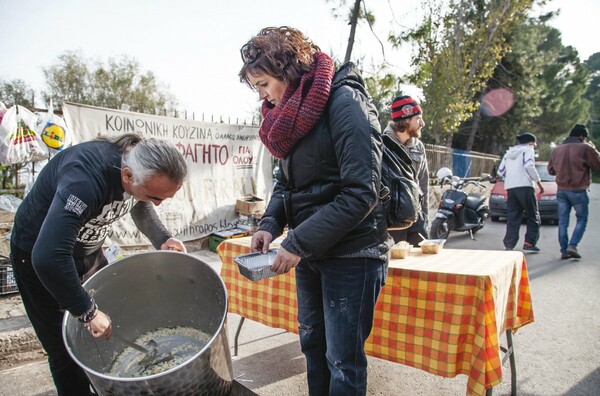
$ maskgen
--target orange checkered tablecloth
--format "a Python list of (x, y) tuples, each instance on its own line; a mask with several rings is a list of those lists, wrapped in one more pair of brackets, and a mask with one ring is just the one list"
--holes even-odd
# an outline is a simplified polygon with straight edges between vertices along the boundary
[[(390, 260), (388, 278), (377, 303), (373, 330), (364, 349), (369, 355), (418, 368), (437, 375), (448, 377), (464, 374), (468, 376), (467, 395), (484, 395), (486, 390), (500, 383), (502, 378), (502, 362), (498, 338), (507, 330), (514, 330), (533, 321), (533, 313), (526, 262), (522, 253), (517, 251), (501, 251), (442, 249), (438, 255), (425, 255), (415, 248), (407, 259)], [(266, 325), (298, 333), (295, 277), (294, 272), (254, 282), (250, 281), (239, 273), (234, 257), (250, 252), (250, 237), (225, 240), (218, 248), (222, 263), (221, 275), (227, 287), (229, 296), (229, 311)]]

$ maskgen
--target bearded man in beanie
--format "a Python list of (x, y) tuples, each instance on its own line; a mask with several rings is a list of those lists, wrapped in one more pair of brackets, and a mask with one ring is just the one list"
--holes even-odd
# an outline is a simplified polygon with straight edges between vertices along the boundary
[[(566, 139), (557, 147), (552, 152), (547, 168), (549, 173), (556, 176), (559, 225), (558, 230), (558, 235), (562, 259), (574, 258), (581, 259), (577, 247), (583, 236), (587, 224), (589, 201), (587, 191), (591, 182), (591, 170), (600, 170), (600, 155), (591, 142), (587, 143), (588, 131), (584, 125), (576, 124)], [(570, 239), (568, 235), (568, 230), (571, 208), (575, 209), (576, 219), (576, 224)]]
[(523, 133), (517, 136), (517, 145), (509, 148), (505, 154), (498, 169), (498, 175), (504, 178), (505, 188), (507, 192), (507, 216), (506, 233), (503, 240), (506, 251), (514, 249), (519, 239), (519, 233), (523, 212), (525, 211), (527, 219), (527, 225), (523, 250), (535, 252), (541, 251), (536, 245), (539, 238), (541, 220), (535, 191), (535, 184), (537, 184), (540, 194), (544, 191), (539, 175), (535, 167), (535, 155), (536, 137), (530, 133)]
[(428, 205), (429, 171), (424, 145), (420, 140), (422, 129), (425, 125), (422, 116), (422, 110), (420, 106), (414, 99), (409, 96), (399, 96), (392, 101), (391, 110), (392, 121), (383, 132), (405, 147), (411, 158), (413, 167), (422, 193), (421, 208), (418, 220), (410, 227), (404, 230), (390, 230), (389, 233), (394, 239), (395, 243), (402, 241), (406, 241), (415, 246), (424, 238), (428, 238), (427, 226), (428, 222)]

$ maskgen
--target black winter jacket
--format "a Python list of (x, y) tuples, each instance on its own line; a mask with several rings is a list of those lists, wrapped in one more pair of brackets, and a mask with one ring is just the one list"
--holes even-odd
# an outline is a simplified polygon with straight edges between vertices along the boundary
[(287, 223), (290, 231), (282, 247), (305, 258), (318, 259), (342, 256), (384, 243), (387, 237), (387, 226), (384, 209), (379, 200), (382, 147), (381, 131), (376, 109), (368, 99), (363, 81), (353, 64), (349, 63), (341, 67), (334, 77), (328, 104), (314, 129), (299, 141), (285, 158), (280, 161), (280, 169), (271, 199), (260, 224), (260, 229), (268, 231), (275, 237), (280, 236)]
[(86, 256), (92, 255), (100, 249), (114, 222), (129, 212), (138, 228), (150, 239), (157, 250), (170, 236), (150, 202), (137, 201), (132, 197), (126, 197), (121, 180), (121, 163), (122, 151), (117, 145), (104, 141), (91, 141), (77, 144), (56, 154), (41, 171), (32, 188), (17, 210), (11, 236), (12, 242), (25, 253), (30, 253), (33, 266), (38, 277), (62, 308), (77, 316), (89, 311), (92, 306), (91, 298), (81, 284), (81, 277), (90, 270)]

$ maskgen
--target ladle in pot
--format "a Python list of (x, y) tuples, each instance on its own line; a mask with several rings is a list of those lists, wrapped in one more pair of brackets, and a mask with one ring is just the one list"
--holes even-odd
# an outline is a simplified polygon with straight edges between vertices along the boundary
[(134, 342), (124, 338), (121, 336), (113, 332), (112, 336), (116, 338), (128, 346), (137, 350), (145, 354), (143, 361), (151, 361), (157, 353), (158, 345), (155, 341), (151, 339), (146, 343), (145, 347), (138, 344)]

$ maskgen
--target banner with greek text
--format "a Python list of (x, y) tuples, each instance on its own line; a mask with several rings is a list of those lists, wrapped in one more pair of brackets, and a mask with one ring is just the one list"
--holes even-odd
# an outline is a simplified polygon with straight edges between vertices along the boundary
[[(112, 137), (127, 133), (136, 133), (143, 136), (169, 140), (178, 147), (186, 160), (189, 172), (188, 179), (175, 197), (164, 201), (156, 210), (164, 224), (175, 237), (183, 241), (190, 241), (236, 225), (239, 217), (235, 210), (236, 199), (246, 195), (255, 195), (268, 200), (272, 189), (272, 163), (270, 154), (263, 146), (258, 135), (258, 127), (212, 123), (101, 108), (65, 102), (62, 107), (65, 120), (73, 135), (73, 144), (94, 139), (99, 135)], [(110, 239), (121, 246), (148, 245), (148, 240), (138, 231), (128, 214), (124, 219), (114, 225)]]

